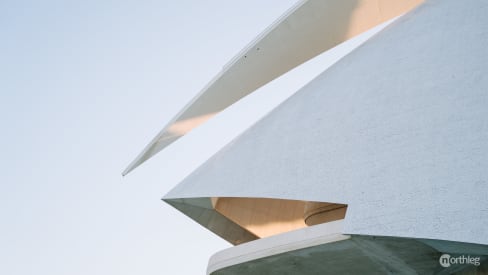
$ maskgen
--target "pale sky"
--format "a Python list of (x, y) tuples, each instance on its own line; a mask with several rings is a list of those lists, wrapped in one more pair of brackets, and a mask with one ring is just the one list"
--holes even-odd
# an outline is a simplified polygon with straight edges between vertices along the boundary
[(231, 245), (161, 201), (161, 197), (217, 150), (267, 112), (310, 80), (360, 41), (323, 55), (263, 88), (171, 146), (123, 178), (121, 172), (174, 115), (218, 73), (224, 65), (248, 43), (297, 1), (293, 0), (243, 1), (142, 1), (39, 1), (5, 0), (0, 2), (0, 121), (2, 126), (0, 163), (2, 168), (0, 187), (0, 274), (72, 275), (77, 274), (204, 274), (210, 255)]

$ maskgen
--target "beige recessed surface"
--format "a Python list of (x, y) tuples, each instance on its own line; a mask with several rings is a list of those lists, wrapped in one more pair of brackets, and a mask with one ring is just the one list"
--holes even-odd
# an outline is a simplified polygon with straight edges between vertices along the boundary
[(205, 88), (174, 117), (127, 168), (123, 173), (124, 176), (136, 167), (185, 134), (227, 107), (260, 87), (308, 60), (357, 35), (371, 28), (408, 11), (423, 1), (419, 0), (310, 0), (299, 2), (281, 17), (246, 47), (233, 59), (223, 69)]
[[(347, 207), (343, 204), (320, 202), (309, 202), (297, 200), (262, 198), (227, 197), (213, 198), (193, 198), (165, 200), (169, 203), (215, 233), (233, 244), (238, 244), (287, 232), (307, 227), (311, 225), (321, 224), (344, 219)], [(304, 222), (313, 218), (314, 224)]]

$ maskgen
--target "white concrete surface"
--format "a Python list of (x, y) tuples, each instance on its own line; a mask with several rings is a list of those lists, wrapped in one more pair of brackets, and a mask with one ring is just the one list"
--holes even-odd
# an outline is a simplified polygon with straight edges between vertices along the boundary
[(210, 259), (206, 274), (210, 274), (218, 270), (231, 266), (240, 264), (262, 258), (308, 247), (345, 240), (351, 237), (341, 234), (343, 221), (339, 220), (331, 222), (281, 234), (249, 242), (223, 250), (215, 254)]
[(124, 175), (167, 146), (230, 105), (276, 78), (308, 60), (355, 36), (360, 34), (375, 26), (402, 14), (419, 4), (423, 0), (399, 0), (395, 1), (361, 0), (305, 0), (300, 1), (240, 52), (237, 56), (224, 66), (221, 72), (184, 108), (180, 111), (146, 147), (140, 154), (127, 168), (123, 173)]
[(429, 0), (421, 7), (401, 18), (313, 81), (217, 154), (169, 193), (164, 199), (212, 197), (260, 197), (334, 202), (348, 204), (343, 234), (353, 234), (422, 238), (488, 244), (488, 168), (488, 57), (486, 47), (488, 43), (488, 3), (482, 0), (457, 1), (453, 0)]

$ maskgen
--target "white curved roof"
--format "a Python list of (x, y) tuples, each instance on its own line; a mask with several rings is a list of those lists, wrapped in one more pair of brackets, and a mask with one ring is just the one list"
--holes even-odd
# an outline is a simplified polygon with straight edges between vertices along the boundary
[[(424, 238), (476, 243), (488, 245), (488, 232), (485, 227), (488, 220), (488, 57), (486, 47), (488, 43), (488, 7), (484, 0), (461, 1), (453, 0), (431, 0), (398, 20), (317, 78), (218, 153), (166, 195), (165, 200), (190, 205), (197, 198), (222, 197), (252, 197), (334, 202), (348, 204), (343, 234), (354, 234)], [(211, 220), (207, 224), (200, 222), (213, 231)]]
[(395, 17), (416, 6), (421, 0), (326, 0), (308, 0), (301, 1), (280, 18), (239, 53), (179, 114), (175, 116), (124, 171), (124, 175), (182, 136), (230, 105), (274, 79), (306, 61), (331, 48), (379, 24)]

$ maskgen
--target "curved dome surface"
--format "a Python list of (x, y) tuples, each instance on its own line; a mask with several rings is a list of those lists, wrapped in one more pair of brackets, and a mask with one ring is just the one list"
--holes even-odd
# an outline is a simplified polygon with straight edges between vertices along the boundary
[(335, 202), (349, 205), (342, 233), (435, 239), (484, 244), (488, 244), (488, 107), (488, 2), (481, 0), (458, 1), (454, 0), (431, 0), (392, 24), (310, 83), (214, 156), (171, 191), (164, 199), (169, 202), (185, 199), (208, 197), (246, 197)]
[(321, 0), (301, 0), (247, 46), (223, 68), (221, 72), (185, 107), (173, 118), (126, 169), (123, 176), (170, 144), (232, 104), (274, 79), (314, 57), (349, 39), (410, 10), (423, 1), (423, 0)]

